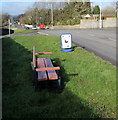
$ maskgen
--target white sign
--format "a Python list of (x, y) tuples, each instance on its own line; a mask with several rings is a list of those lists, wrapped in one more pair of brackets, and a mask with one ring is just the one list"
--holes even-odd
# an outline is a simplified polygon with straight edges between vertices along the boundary
[(71, 34), (67, 33), (63, 34), (61, 36), (61, 47), (64, 48), (71, 48), (71, 43), (72, 39), (71, 41), (72, 37)]

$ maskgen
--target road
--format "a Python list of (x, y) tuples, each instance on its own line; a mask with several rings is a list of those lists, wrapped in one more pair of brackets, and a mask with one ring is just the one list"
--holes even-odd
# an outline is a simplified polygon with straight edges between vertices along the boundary
[(39, 29), (38, 34), (47, 35), (54, 35), (59, 36), (64, 33), (71, 33), (72, 35), (72, 42), (75, 43), (75, 44), (80, 46), (89, 51), (94, 53), (95, 55), (99, 56), (105, 60), (108, 61), (114, 65), (118, 65), (115, 63), (117, 62), (116, 59), (117, 54), (116, 49), (117, 49), (116, 46), (116, 28), (110, 28), (106, 29), (86, 29), (70, 30), (40, 30)]

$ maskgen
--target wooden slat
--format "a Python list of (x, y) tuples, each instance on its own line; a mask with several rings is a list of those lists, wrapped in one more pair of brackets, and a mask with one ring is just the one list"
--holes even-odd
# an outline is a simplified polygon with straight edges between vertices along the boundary
[[(55, 70), (51, 70), (53, 71), (47, 71), (49, 81), (50, 80), (54, 80), (58, 79), (58, 76)], [(46, 67), (53, 67), (53, 65), (50, 58), (44, 58), (45, 63)]]
[(31, 62), (31, 66), (33, 71), (35, 70), (33, 62)]
[(36, 62), (35, 51), (35, 47), (33, 45), (33, 61), (34, 69), (36, 66)]
[[(42, 71), (38, 72), (38, 79), (39, 81), (48, 80), (48, 78), (46, 72), (47, 71)], [(37, 58), (37, 67), (40, 68), (44, 68), (45, 66), (44, 62), (44, 58)]]
[(37, 73), (39, 71), (49, 71), (56, 70), (60, 70), (60, 67), (46, 67), (44, 68), (36, 68)]
[(42, 52), (40, 53), (35, 53), (35, 55), (39, 55), (48, 54), (52, 54), (52, 52)]

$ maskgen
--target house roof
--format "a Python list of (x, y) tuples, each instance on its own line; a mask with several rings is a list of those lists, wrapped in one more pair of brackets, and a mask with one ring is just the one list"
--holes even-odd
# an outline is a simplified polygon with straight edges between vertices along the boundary
[(87, 17), (85, 18), (90, 17), (92, 17), (88, 14), (83, 17)]

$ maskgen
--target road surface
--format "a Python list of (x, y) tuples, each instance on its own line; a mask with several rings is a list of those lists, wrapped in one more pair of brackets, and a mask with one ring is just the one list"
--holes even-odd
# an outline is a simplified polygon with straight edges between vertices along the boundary
[(116, 48), (117, 50), (116, 45), (116, 28), (109, 28), (107, 29), (86, 29), (70, 30), (40, 30), (39, 29), (38, 34), (47, 35), (54, 35), (59, 36), (64, 33), (71, 33), (72, 35), (72, 42), (76, 44), (77, 45), (78, 45), (91, 52), (110, 62), (114, 65), (118, 65), (116, 63), (116, 55), (117, 57)]

